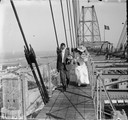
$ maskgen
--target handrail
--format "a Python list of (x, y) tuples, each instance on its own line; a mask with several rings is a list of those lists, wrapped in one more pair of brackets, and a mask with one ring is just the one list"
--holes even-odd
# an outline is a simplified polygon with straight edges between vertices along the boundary
[[(96, 66), (97, 65), (92, 65), (94, 71), (93, 71), (92, 75), (94, 79), (92, 80), (92, 84), (93, 83), (91, 87), (92, 87), (92, 95), (94, 102), (94, 104), (96, 115), (97, 120), (101, 119), (99, 120), (101, 120), (103, 116), (102, 115), (102, 114), (106, 114), (102, 111), (104, 109), (102, 108), (104, 103), (103, 104), (102, 91), (104, 90), (105, 95), (109, 101), (109, 103), (112, 109), (113, 113), (111, 115), (114, 117), (120, 115), (120, 113), (118, 113), (118, 112), (115, 108), (115, 106), (114, 106), (110, 96), (109, 95), (108, 91), (107, 91), (106, 87), (109, 86), (120, 83), (125, 82), (127, 82), (128, 80), (126, 76), (125, 78), (125, 74), (122, 78), (121, 75), (119, 76), (117, 81), (114, 81), (110, 83), (104, 83), (104, 73), (103, 75), (102, 70), (97, 69)], [(124, 115), (123, 113), (122, 115)]]
[(95, 118), (97, 115), (96, 104), (95, 100), (96, 102), (95, 98), (96, 100), (95, 93), (96, 81), (94, 75), (94, 62), (91, 60), (93, 60), (91, 56), (89, 54), (87, 64), (89, 75), (90, 84), (91, 88), (91, 95), (93, 99), (94, 108), (95, 112)]

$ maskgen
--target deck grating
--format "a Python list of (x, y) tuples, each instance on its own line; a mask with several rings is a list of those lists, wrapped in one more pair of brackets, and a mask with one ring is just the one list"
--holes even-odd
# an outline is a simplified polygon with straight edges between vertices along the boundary
[[(88, 118), (88, 120), (95, 120), (93, 119), (88, 117), (93, 116), (94, 118), (94, 108), (92, 99), (89, 94), (90, 89), (89, 86), (85, 87), (79, 87), (79, 89), (76, 88), (76, 85), (75, 87), (71, 85), (70, 85), (66, 92), (61, 92), (57, 90), (53, 92), (56, 92), (58, 93), (54, 95), (54, 93), (53, 94), (54, 98), (53, 96), (50, 100), (49, 103), (45, 106), (44, 107), (37, 116), (36, 120), (37, 119), (55, 120), (83, 120)], [(86, 92), (87, 90), (87, 94)], [(80, 89), (82, 90), (79, 90)], [(90, 93), (91, 95), (91, 92)]]
[(76, 83), (76, 78), (73, 71), (71, 73), (71, 81), (69, 86), (65, 92), (62, 92), (58, 90), (55, 90), (51, 98), (50, 99), (49, 103), (45, 106), (44, 107), (39, 113), (36, 118), (36, 120), (95, 120), (95, 113), (93, 103), (93, 101), (91, 97), (91, 90), (90, 85), (78, 87)]

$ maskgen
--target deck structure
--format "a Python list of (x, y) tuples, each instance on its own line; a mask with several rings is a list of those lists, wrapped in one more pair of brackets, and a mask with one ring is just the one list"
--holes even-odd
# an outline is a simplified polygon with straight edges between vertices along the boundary
[(39, 113), (36, 118), (37, 120), (42, 119), (49, 120), (53, 120), (57, 119), (61, 120), (95, 120), (95, 112), (94, 107), (93, 100), (91, 96), (91, 89), (90, 85), (85, 85), (78, 87), (77, 84), (76, 77), (74, 73), (74, 69), (72, 68), (70, 76), (71, 78), (70, 84), (64, 93), (63, 91), (62, 93), (61, 89), (59, 90), (60, 89), (55, 90), (51, 98), (50, 99), (49, 103), (45, 106), (44, 107)]

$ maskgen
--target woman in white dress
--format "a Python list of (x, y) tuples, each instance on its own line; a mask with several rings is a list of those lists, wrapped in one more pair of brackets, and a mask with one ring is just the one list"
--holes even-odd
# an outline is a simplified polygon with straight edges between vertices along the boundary
[(85, 47), (81, 46), (77, 48), (76, 58), (76, 62), (77, 64), (75, 70), (75, 71), (77, 78), (78, 86), (80, 86), (82, 84), (89, 84), (88, 70), (86, 64), (86, 63), (88, 59), (89, 54), (86, 49)]

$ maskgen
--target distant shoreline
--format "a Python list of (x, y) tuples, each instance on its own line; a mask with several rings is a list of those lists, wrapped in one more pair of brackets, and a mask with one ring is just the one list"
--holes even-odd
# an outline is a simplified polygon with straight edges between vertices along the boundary
[[(19, 59), (24, 59), (25, 57), (24, 53), (23, 52), (11, 53), (7, 52), (9, 53), (0, 53), (0, 62), (2, 60), (6, 60)], [(55, 57), (56, 56), (56, 52), (54, 51), (39, 51), (35, 52), (38, 59), (39, 57), (42, 58)]]
[[(12, 64), (18, 64), (22, 66), (25, 66), (29, 64), (27, 62), (25, 56), (21, 57), (22, 56), (18, 56), (12, 57), (10, 56), (9, 58), (5, 58), (1, 59), (0, 57), (0, 65), (12, 65), (10, 64), (14, 65)], [(54, 55), (43, 55), (39, 54), (41, 55), (38, 54), (36, 58), (39, 65), (40, 64), (45, 64), (53, 62), (51, 61), (56, 61), (56, 55), (52, 54)]]

